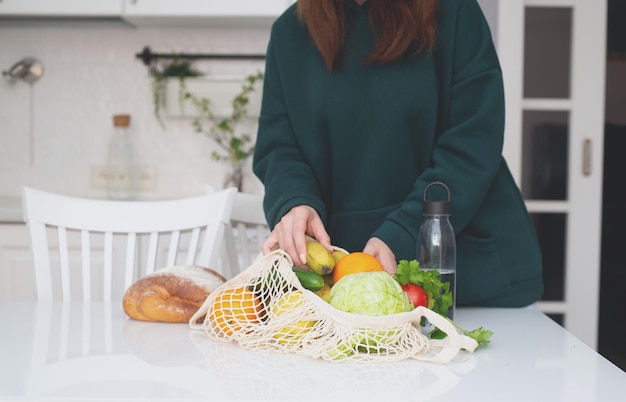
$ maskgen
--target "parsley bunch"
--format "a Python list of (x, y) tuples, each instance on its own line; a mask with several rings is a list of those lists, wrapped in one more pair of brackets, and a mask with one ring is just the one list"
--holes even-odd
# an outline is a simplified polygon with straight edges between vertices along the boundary
[(395, 278), (400, 285), (404, 285), (408, 283), (412, 283), (422, 287), (428, 296), (428, 308), (443, 316), (447, 316), (449, 308), (453, 306), (453, 296), (451, 291), (449, 282), (443, 283), (440, 279), (439, 271), (433, 270), (424, 270), (420, 269), (419, 262), (416, 260), (409, 261), (405, 260), (401, 260), (397, 267)]
[[(404, 285), (408, 283), (413, 283), (423, 288), (428, 297), (428, 308), (433, 311), (445, 317), (459, 330), (465, 335), (477, 341), (479, 345), (486, 346), (489, 344), (491, 336), (493, 332), (480, 327), (472, 331), (468, 331), (462, 328), (456, 323), (447, 317), (448, 311), (453, 304), (453, 297), (449, 282), (443, 283), (440, 279), (439, 271), (433, 270), (421, 270), (417, 260), (401, 260), (398, 265), (394, 277), (400, 285)], [(433, 339), (442, 339), (446, 337), (446, 333), (436, 328), (428, 334)]]

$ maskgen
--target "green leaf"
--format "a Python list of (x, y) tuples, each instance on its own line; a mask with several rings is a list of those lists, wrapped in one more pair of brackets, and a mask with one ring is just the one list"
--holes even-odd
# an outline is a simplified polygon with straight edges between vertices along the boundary
[(432, 339), (445, 339), (447, 336), (447, 334), (443, 331), (438, 328), (434, 328), (429, 334), (429, 337)]
[[(441, 282), (439, 271), (433, 270), (424, 270), (420, 269), (419, 263), (416, 259), (411, 261), (405, 260), (401, 260), (398, 264), (394, 276), (397, 282), (401, 285), (412, 283), (422, 287), (428, 296), (428, 308), (439, 314), (447, 319), (460, 331), (465, 335), (474, 339), (478, 342), (479, 346), (487, 346), (490, 342), (493, 332), (482, 327), (469, 331), (462, 328), (456, 323), (447, 317), (448, 311), (453, 305), (453, 297), (449, 282)], [(436, 328), (428, 334), (433, 339), (442, 339), (446, 337), (446, 333)]]

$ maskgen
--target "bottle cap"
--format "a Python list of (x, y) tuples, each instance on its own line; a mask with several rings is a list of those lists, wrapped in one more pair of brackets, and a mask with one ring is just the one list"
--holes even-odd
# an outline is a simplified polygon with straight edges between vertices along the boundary
[(130, 115), (128, 114), (116, 114), (118, 115), (113, 115), (113, 121), (114, 127), (128, 127), (130, 124)]
[[(426, 188), (424, 192), (423, 209), (424, 214), (435, 215), (450, 215), (452, 211), (451, 198), (451, 194), (450, 190), (444, 183), (440, 182), (431, 182)], [(447, 196), (447, 200), (428, 200), (428, 191), (434, 186), (442, 186), (446, 190)]]

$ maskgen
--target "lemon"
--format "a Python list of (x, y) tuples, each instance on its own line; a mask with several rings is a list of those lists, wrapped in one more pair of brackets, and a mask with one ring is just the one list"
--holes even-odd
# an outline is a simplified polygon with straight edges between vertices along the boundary
[[(316, 322), (315, 320), (298, 320), (282, 327), (275, 331), (273, 337), (279, 344), (289, 346), (296, 346), (300, 344), (305, 334), (312, 329)], [(297, 309), (302, 305), (304, 298), (302, 291), (298, 290), (293, 290), (286, 293), (272, 304), (270, 312), (273, 317), (279, 317)]]

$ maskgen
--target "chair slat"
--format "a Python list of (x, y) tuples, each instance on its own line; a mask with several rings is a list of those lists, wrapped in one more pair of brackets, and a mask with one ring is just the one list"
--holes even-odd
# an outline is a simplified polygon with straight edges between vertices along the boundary
[[(202, 251), (199, 258), (206, 261), (206, 266), (210, 267), (219, 271), (218, 261), (219, 257), (218, 253), (221, 248), (221, 241), (224, 237), (225, 227), (221, 225), (217, 227), (210, 227), (206, 230), (203, 242)], [(206, 258), (208, 254), (209, 258)]]
[(241, 252), (240, 259), (243, 265), (241, 269), (244, 269), (250, 265), (249, 248), (249, 244), (248, 246), (249, 241), (246, 224), (240, 222), (236, 224), (237, 232), (237, 238), (238, 248)]
[(155, 232), (150, 233), (148, 250), (147, 255), (146, 274), (150, 274), (155, 271), (158, 249), (159, 233)]
[(53, 301), (53, 295), (52, 278), (51, 271), (50, 254), (45, 224), (37, 221), (27, 221), (30, 234), (31, 247), (33, 256), (33, 260), (35, 268), (35, 274), (37, 293), (38, 299), (42, 301)]
[(240, 264), (238, 260), (238, 255), (236, 242), (234, 240), (233, 226), (230, 224), (225, 227), (225, 232), (224, 239), (225, 237), (224, 248), (225, 254), (222, 259), (223, 263), (221, 270), (223, 275), (226, 277), (232, 277), (236, 275), (239, 271)]
[(235, 203), (233, 209), (231, 222), (225, 227), (225, 245), (224, 250), (227, 254), (223, 260), (226, 266), (224, 269), (230, 269), (232, 274), (235, 275), (244, 270), (253, 263), (255, 259), (261, 251), (262, 244), (270, 232), (269, 227), (266, 221), (263, 208), (263, 197), (259, 195), (238, 193), (235, 199)]
[(195, 265), (196, 261), (196, 256), (201, 232), (200, 228), (194, 228), (191, 234), (190, 240), (185, 263), (188, 265)]
[(60, 268), (60, 272), (62, 292), (62, 301), (71, 301), (70, 278), (70, 273), (68, 259), (68, 249), (66, 228), (62, 227), (58, 227), (57, 229), (59, 258)]
[(112, 284), (113, 256), (113, 232), (104, 232), (104, 251), (103, 282), (103, 298), (104, 302), (111, 302)]
[(89, 231), (85, 230), (81, 230), (81, 269), (83, 280), (83, 288), (82, 288), (84, 300), (88, 302), (92, 301), (91, 286), (91, 248), (90, 235)]
[(269, 229), (268, 226), (258, 225), (257, 224), (255, 228), (256, 230), (256, 242), (253, 244), (256, 244), (257, 249), (258, 249), (256, 254), (260, 253), (261, 252), (262, 246), (265, 240), (269, 233)]
[(124, 275), (124, 289), (126, 289), (131, 286), (131, 285), (135, 279), (134, 276), (134, 269), (135, 265), (136, 255), (137, 233), (129, 233), (127, 237), (126, 252), (125, 266)]
[(167, 261), (166, 262), (166, 266), (174, 266), (176, 263), (179, 245), (180, 237), (181, 234), (180, 231), (174, 231), (171, 235), (168, 251)]

